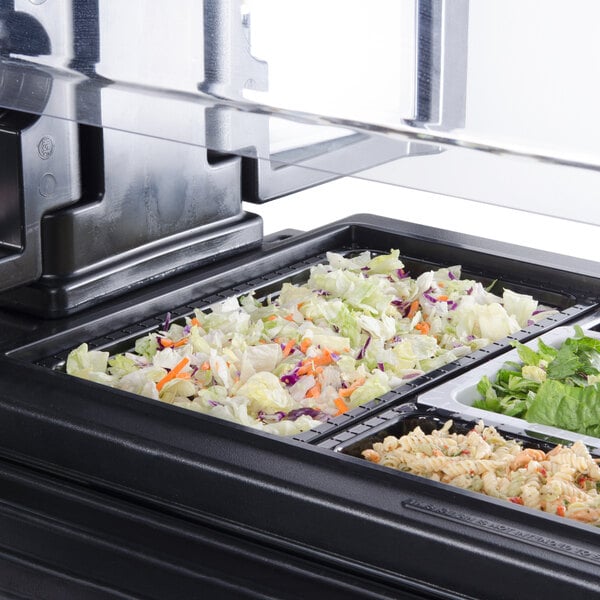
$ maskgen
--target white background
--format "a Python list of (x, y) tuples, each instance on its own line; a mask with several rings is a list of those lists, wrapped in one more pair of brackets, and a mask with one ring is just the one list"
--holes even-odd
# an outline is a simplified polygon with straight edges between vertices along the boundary
[(262, 205), (247, 205), (246, 210), (259, 214), (264, 218), (265, 235), (287, 228), (309, 230), (347, 216), (359, 213), (369, 213), (497, 240), (600, 262), (600, 227), (593, 226), (445, 196), (352, 178), (344, 178)]

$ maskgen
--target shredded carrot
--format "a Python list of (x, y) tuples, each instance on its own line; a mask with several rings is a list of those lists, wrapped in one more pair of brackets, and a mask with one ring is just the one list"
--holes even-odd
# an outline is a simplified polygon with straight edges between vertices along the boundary
[(301, 343), (301, 350), (305, 355), (310, 345), (311, 347), (312, 343), (311, 339), (308, 338), (304, 338)]
[(425, 322), (422, 321), (415, 326), (415, 330), (416, 329), (420, 331), (422, 335), (426, 335), (430, 332), (430, 327), (429, 323)]
[(563, 505), (556, 507), (556, 514), (559, 516), (563, 517), (565, 516), (566, 512), (565, 506), (561, 506)]
[(298, 370), (296, 375), (300, 376), (314, 373), (314, 366), (310, 360), (306, 360)]
[(284, 316), (284, 319), (290, 321), (290, 322), (294, 321), (294, 318), (292, 314), (291, 314)]
[(272, 321), (277, 319), (277, 316), (275, 315), (271, 315), (266, 318), (267, 321)]
[(172, 347), (174, 346), (174, 342), (172, 340), (165, 338), (159, 338), (160, 342), (160, 344), (163, 348)]
[(186, 337), (184, 338), (183, 338), (173, 344), (173, 347), (180, 347), (188, 343), (189, 339)]
[(349, 397), (354, 391), (365, 383), (365, 378), (358, 378), (353, 384), (347, 388), (340, 388), (338, 391), (339, 396), (343, 398), (344, 397)]
[(297, 305), (297, 309), (299, 310), (304, 306), (305, 302), (301, 302)]
[(326, 366), (334, 362), (334, 359), (328, 349), (324, 349), (321, 355), (311, 359), (315, 366)]
[(157, 390), (160, 392), (165, 384), (171, 380), (178, 376), (179, 372), (189, 363), (189, 359), (185, 356), (180, 362), (159, 381), (156, 385)]
[(291, 340), (289, 341), (288, 341), (284, 348), (282, 352), (284, 357), (286, 357), (289, 355), (295, 344), (295, 340)]
[(205, 361), (200, 367), (200, 369), (206, 371), (206, 370), (210, 370), (210, 363), (207, 361)]
[(179, 373), (177, 376), (178, 379), (190, 379), (191, 377), (191, 373), (189, 372), (182, 372), (184, 373)]
[(415, 300), (411, 303), (410, 308), (407, 317), (411, 319), (415, 316), (419, 308), (419, 300)]
[(321, 373), (324, 369), (322, 367), (330, 364), (335, 361), (330, 352), (326, 349), (324, 349), (323, 353), (319, 356), (304, 359), (301, 366), (298, 370), (297, 374), (301, 376), (307, 374), (313, 375)]
[(305, 396), (308, 398), (317, 398), (320, 396), (321, 392), (321, 386), (318, 382), (316, 385), (309, 389)]
[(337, 412), (336, 416), (343, 414), (349, 410), (349, 406), (346, 403), (342, 398), (339, 397), (334, 400), (335, 405), (338, 409), (338, 414)]
[(191, 318), (190, 324), (193, 326), (201, 327), (201, 325), (199, 321), (195, 316), (192, 320)]
[(446, 295), (441, 295), (437, 297), (438, 302), (439, 301), (448, 301), (448, 296)]
[(445, 287), (445, 283), (442, 281), (438, 282), (437, 283), (438, 287), (442, 288)]

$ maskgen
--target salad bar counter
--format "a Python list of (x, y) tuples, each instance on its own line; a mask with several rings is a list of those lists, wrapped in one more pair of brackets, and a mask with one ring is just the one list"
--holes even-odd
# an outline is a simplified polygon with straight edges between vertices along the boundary
[[(600, 160), (594, 133), (597, 91), (586, 85), (597, 65), (597, 3), (585, 2), (576, 13), (549, 1), (543, 13), (534, 1), (470, 3), (466, 0), (381, 0), (373, 11), (353, 1), (219, 0), (1, 0), (0, 5), (0, 596), (8, 598), (440, 599), (587, 598), (600, 596), (600, 267), (593, 236), (581, 259), (453, 232), (444, 219), (439, 229), (410, 223), (435, 211), (406, 202), (401, 221), (364, 213), (328, 224), (320, 212), (311, 231), (286, 230), (264, 237), (262, 218), (245, 210), (245, 201), (258, 204), (286, 196), (290, 222), (304, 207), (294, 192), (344, 176), (442, 193), (450, 206), (453, 196), (599, 227)], [(494, 230), (522, 234), (524, 219), (516, 218)]]
[[(209, 597), (298, 597), (310, 593), (323, 597), (515, 597), (527, 591), (549, 597), (600, 592), (597, 579), (598, 441), (590, 424), (583, 437), (561, 429), (491, 412), (493, 375), (509, 359), (515, 396), (534, 414), (536, 389), (560, 370), (582, 390), (579, 411), (596, 423), (591, 397), (598, 395), (600, 368), (598, 345), (600, 282), (591, 263), (361, 214), (310, 232), (265, 240), (262, 247), (59, 320), (46, 320), (3, 311), (0, 408), (5, 562), (46, 588), (48, 598), (82, 589), (82, 596), (184, 597), (204, 586)], [(475, 377), (487, 377), (477, 409), (466, 392)], [(25, 589), (17, 575), (1, 582), (7, 592)], [(560, 345), (569, 337), (578, 348), (577, 363)], [(520, 356), (532, 361), (537, 375), (514, 365)]]

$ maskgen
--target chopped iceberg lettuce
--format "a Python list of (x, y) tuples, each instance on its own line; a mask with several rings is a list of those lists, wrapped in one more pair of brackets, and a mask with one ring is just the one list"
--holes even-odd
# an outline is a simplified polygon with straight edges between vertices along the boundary
[[(138, 339), (132, 351), (110, 357), (107, 352), (92, 351), (84, 344), (72, 351), (67, 362), (67, 373), (143, 396), (275, 434), (288, 436), (315, 427), (319, 423), (378, 397), (400, 385), (505, 336), (550, 313), (531, 297), (505, 290), (502, 298), (491, 293), (479, 282), (462, 278), (460, 265), (412, 274), (406, 271), (398, 250), (376, 256), (367, 251), (351, 256), (328, 252), (327, 262), (313, 267), (305, 284), (283, 283), (280, 292), (260, 301), (251, 294), (239, 298), (231, 297), (175, 322), (165, 318), (161, 330)], [(542, 377), (537, 369), (550, 361), (546, 356), (522, 375), (529, 386)]]

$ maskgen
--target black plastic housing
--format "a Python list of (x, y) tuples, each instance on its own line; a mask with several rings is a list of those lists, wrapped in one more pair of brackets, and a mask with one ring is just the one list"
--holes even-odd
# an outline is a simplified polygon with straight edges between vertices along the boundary
[[(227, 295), (263, 287), (306, 268), (317, 256), (330, 249), (370, 248), (384, 251), (397, 246), (404, 256), (433, 264), (458, 264), (475, 277), (495, 279), (560, 300), (561, 312), (555, 319), (514, 335), (522, 340), (564, 322), (594, 323), (600, 300), (600, 280), (596, 264), (363, 214), (288, 239), (266, 240), (263, 247), (133, 292), (93, 309), (60, 320), (46, 321), (7, 312), (0, 312), (1, 339), (5, 352), (0, 360), (0, 458), (39, 473), (44, 482), (28, 477), (30, 503), (49, 481), (69, 487), (77, 498), (99, 495), (102, 503), (126, 503), (116, 546), (141, 548), (132, 527), (151, 527), (153, 517), (171, 526), (172, 547), (148, 541), (147, 554), (169, 566), (177, 563), (187, 544), (184, 531), (210, 530), (213, 542), (251, 548), (245, 558), (276, 554), (294, 568), (301, 561), (330, 582), (331, 588), (310, 588), (313, 597), (334, 597), (348, 580), (366, 597), (486, 598), (591, 596), (600, 593), (598, 531), (587, 527), (407, 475), (365, 467), (365, 463), (331, 448), (397, 413), (394, 407), (414, 400), (421, 387), (409, 388), (378, 406), (348, 417), (313, 439), (282, 439), (69, 377), (49, 367), (63, 359), (65, 351), (102, 335), (104, 344), (139, 335), (161, 323), (167, 310), (176, 317), (186, 313), (200, 300), (211, 304)], [(267, 597), (268, 585), (274, 597), (307, 597), (311, 577), (285, 587), (285, 570), (261, 576), (244, 566), (245, 556), (216, 555), (213, 572), (200, 561), (189, 566), (194, 573), (228, 580), (233, 576)], [(7, 540), (1, 545), (36, 563), (47, 561), (84, 579), (90, 573), (83, 561), (60, 561), (55, 552), (38, 553)], [(133, 575), (127, 588), (117, 588), (122, 575), (101, 568), (95, 582), (129, 593), (154, 597)], [(81, 528), (95, 537), (102, 522), (102, 509), (98, 504)], [(442, 375), (446, 379), (486, 358), (486, 353), (461, 361)], [(43, 527), (46, 542), (67, 550), (68, 543), (49, 527)], [(118, 555), (94, 550), (91, 555), (110, 562)], [(77, 523), (60, 505), (56, 512), (65, 523)], [(0, 487), (0, 498), (8, 501), (6, 488)], [(166, 569), (163, 582), (175, 576)], [(507, 340), (491, 353), (507, 348)]]

